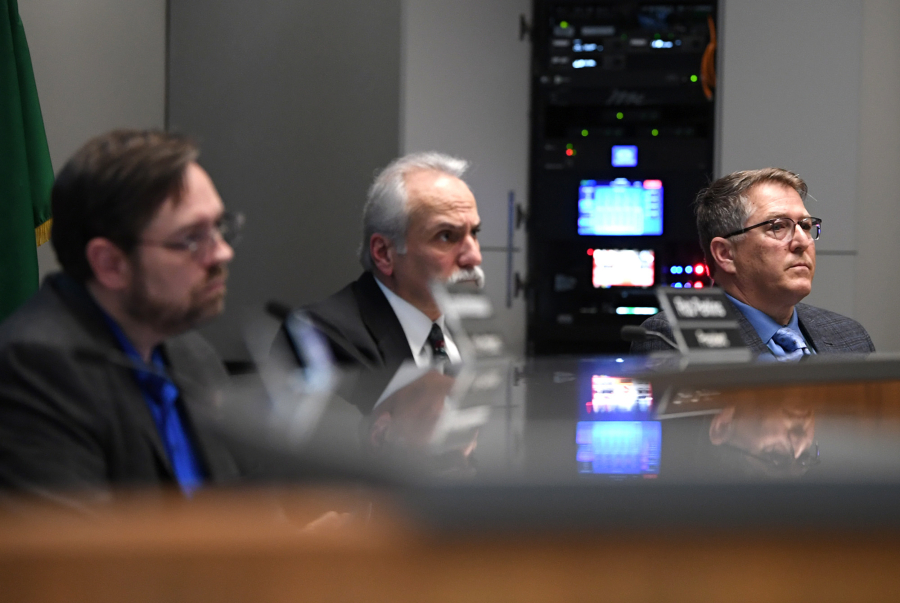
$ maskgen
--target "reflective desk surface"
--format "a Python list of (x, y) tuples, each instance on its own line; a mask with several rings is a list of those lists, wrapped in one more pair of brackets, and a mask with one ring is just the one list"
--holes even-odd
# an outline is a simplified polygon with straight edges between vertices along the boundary
[(111, 501), (75, 507), (13, 498), (0, 511), (0, 590), (9, 601), (293, 601), (299, 598), (326, 600), (519, 600), (713, 601), (900, 600), (900, 357), (876, 355), (863, 359), (815, 359), (795, 365), (686, 366), (677, 358), (555, 358), (515, 362), (494, 360), (451, 373), (412, 371), (385, 378), (380, 387), (351, 375), (341, 387), (342, 397), (289, 396), (269, 382), (269, 397), (236, 395), (212, 416), (225, 435), (252, 451), (261, 478), (251, 488), (201, 492), (188, 502), (175, 493), (117, 493)]

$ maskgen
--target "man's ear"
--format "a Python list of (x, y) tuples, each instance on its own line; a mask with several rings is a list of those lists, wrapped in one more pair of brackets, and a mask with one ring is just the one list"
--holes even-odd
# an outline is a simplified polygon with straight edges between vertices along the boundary
[(371, 236), (369, 243), (371, 259), (374, 265), (380, 272), (387, 276), (391, 276), (394, 271), (394, 256), (395, 250), (390, 240), (383, 235), (376, 233)]
[(710, 253), (715, 264), (724, 272), (730, 274), (735, 274), (737, 270), (734, 263), (734, 250), (733, 243), (727, 239), (720, 237), (714, 237), (710, 243)]
[(119, 247), (108, 239), (101, 237), (95, 237), (88, 242), (85, 249), (86, 258), (92, 270), (95, 280), (106, 289), (115, 290), (122, 290), (129, 286), (132, 275), (132, 269), (129, 260)]
[(735, 411), (735, 407), (729, 407), (724, 409), (714, 417), (710, 426), (709, 434), (710, 442), (714, 445), (718, 446), (726, 442), (731, 436), (733, 432), (733, 422)]

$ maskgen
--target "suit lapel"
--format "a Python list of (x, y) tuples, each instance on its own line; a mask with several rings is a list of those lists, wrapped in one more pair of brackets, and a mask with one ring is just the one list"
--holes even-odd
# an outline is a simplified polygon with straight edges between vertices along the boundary
[(137, 384), (131, 371), (123, 368), (123, 374), (129, 382), (128, 386), (134, 388), (134, 393), (128, 392), (125, 386), (118, 391), (128, 394), (121, 397), (122, 402), (130, 407), (128, 412), (137, 424), (140, 431), (152, 450), (158, 464), (170, 479), (175, 480), (175, 473), (161, 438), (158, 427), (154, 419), (143, 393)]
[(377, 345), (384, 364), (399, 365), (405, 360), (412, 360), (413, 356), (403, 329), (392, 308), (370, 272), (366, 272), (357, 282), (359, 286), (358, 290), (354, 291), (362, 319)]
[(205, 382), (203, 367), (191, 367), (196, 363), (188, 351), (167, 341), (163, 346), (170, 376), (179, 389), (179, 403), (186, 428), (193, 443), (195, 452), (202, 461), (210, 483), (219, 483), (234, 479), (240, 474), (232, 455), (208, 427), (215, 420), (218, 408), (223, 402), (224, 391), (215, 385)]
[(819, 316), (813, 307), (803, 304), (797, 304), (794, 309), (798, 314), (798, 319), (800, 328), (804, 337), (817, 353), (827, 353), (829, 349), (833, 349), (834, 344), (830, 335), (831, 331), (831, 325), (818, 320)]
[(83, 286), (64, 273), (51, 276), (51, 285), (63, 301), (72, 311), (77, 320), (82, 323), (84, 332), (91, 334), (92, 343), (83, 350), (108, 366), (111, 381), (115, 384), (112, 396), (124, 406), (126, 416), (133, 421), (152, 451), (160, 467), (170, 479), (174, 479), (174, 472), (152, 415), (145, 398), (130, 368), (132, 362), (125, 353), (120, 350), (119, 345), (106, 323), (99, 308)]
[(750, 350), (754, 357), (766, 353), (771, 353), (766, 344), (761, 339), (755, 329), (740, 310), (733, 304), (731, 304), (736, 314), (739, 325), (742, 338), (745, 344)]

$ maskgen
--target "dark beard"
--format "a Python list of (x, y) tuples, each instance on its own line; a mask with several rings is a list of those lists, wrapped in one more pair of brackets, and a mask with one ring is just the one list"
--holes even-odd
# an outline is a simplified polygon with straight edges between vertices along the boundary
[(150, 327), (156, 332), (169, 336), (178, 335), (193, 328), (203, 321), (214, 317), (222, 311), (224, 294), (205, 300), (201, 297), (203, 288), (212, 280), (223, 276), (227, 278), (227, 267), (223, 265), (215, 265), (209, 269), (206, 280), (191, 292), (190, 300), (186, 307), (155, 299), (151, 297), (140, 269), (135, 274), (134, 284), (128, 291), (124, 301), (124, 311), (134, 320)]

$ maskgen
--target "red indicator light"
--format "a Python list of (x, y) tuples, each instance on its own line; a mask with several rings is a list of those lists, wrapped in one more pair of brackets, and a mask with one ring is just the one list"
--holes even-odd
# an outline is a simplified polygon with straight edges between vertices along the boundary
[(661, 180), (645, 180), (643, 184), (643, 189), (662, 189), (662, 184)]
[(574, 153), (573, 149), (567, 149), (566, 151), (566, 155), (569, 156), (573, 156), (574, 154)]
[(703, 288), (704, 286), (702, 282), (700, 281), (696, 281), (694, 284), (694, 288)]
[(587, 255), (592, 256), (594, 252), (594, 250), (592, 249), (588, 249), (587, 251)]
[(702, 264), (698, 264), (694, 266), (694, 271), (697, 275), (701, 275), (704, 274), (705, 270), (705, 266)]

